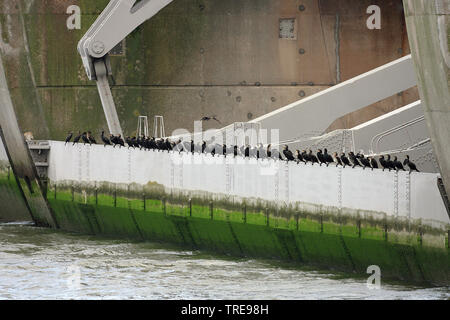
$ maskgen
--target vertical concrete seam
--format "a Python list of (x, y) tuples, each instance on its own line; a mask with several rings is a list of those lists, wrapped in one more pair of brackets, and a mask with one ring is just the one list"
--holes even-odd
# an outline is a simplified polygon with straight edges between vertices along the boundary
[(340, 234), (339, 237), (340, 241), (345, 253), (347, 258), (351, 264), (354, 273), (355, 271), (356, 273), (356, 266), (354, 262), (350, 251), (345, 242), (344, 238), (342, 234)]
[(145, 238), (142, 232), (134, 215), (134, 211), (131, 209), (129, 209), (130, 215), (132, 220), (139, 235), (142, 240), (145, 240)]
[(398, 191), (399, 187), (398, 171), (397, 170), (394, 174), (394, 213), (395, 217), (398, 217), (399, 203), (398, 199), (399, 193)]
[(30, 51), (28, 43), (28, 39), (24, 20), (22, 6), (20, 1), (18, 1), (18, 5), (20, 13), (20, 17), (24, 42), (24, 47), (26, 52), (27, 62), (28, 68), (30, 72), (30, 77), (33, 84), (33, 90), (38, 107), (40, 112), (42, 116), (39, 120), (43, 120), (43, 127), (46, 135), (48, 136), (49, 134), (48, 126), (45, 115), (41, 100), (37, 91), (37, 87), (33, 67), (31, 61)]
[(341, 81), (340, 60), (340, 17), (339, 13), (336, 14), (335, 31), (336, 53), (336, 79), (337, 83), (340, 83)]
[(414, 259), (416, 263), (420, 274), (423, 282), (427, 282), (427, 280), (424, 272), (420, 262), (418, 259), (416, 250), (413, 245), (412, 247)]
[(322, 35), (323, 44), (326, 55), (328, 66), (328, 70), (330, 74), (330, 82), (334, 81), (333, 80), (332, 77), (333, 71), (332, 73), (332, 68), (330, 63), (330, 59), (328, 49), (327, 43), (325, 35), (324, 27), (323, 22), (321, 8), (320, 3), (317, 4), (319, 14), (320, 24)]
[(194, 249), (197, 249), (198, 247), (198, 245), (194, 239), (193, 234), (192, 236), (192, 231), (190, 227), (190, 224), (188, 219), (184, 219), (184, 224), (187, 234), (188, 235)]
[(227, 219), (227, 223), (230, 229), (230, 232), (238, 247), (242, 255), (245, 255), (238, 238), (234, 230), (230, 221), (228, 220)]

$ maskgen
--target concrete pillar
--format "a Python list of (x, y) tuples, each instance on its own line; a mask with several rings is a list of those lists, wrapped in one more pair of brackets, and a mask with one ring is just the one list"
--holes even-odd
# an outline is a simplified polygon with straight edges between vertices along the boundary
[(19, 126), (11, 98), (3, 66), (3, 61), (0, 54), (0, 138), (2, 139), (8, 158), (22, 194), (25, 201), (31, 217), (39, 226), (44, 226), (57, 227), (57, 223), (52, 214), (47, 201), (44, 195), (44, 189), (38, 175), (29, 150)]
[(437, 158), (447, 194), (450, 192), (450, 96), (449, 90), (450, 78), (450, 57), (449, 50), (450, 24), (450, 2), (446, 0), (404, 0), (405, 13), (411, 50), (417, 76), (419, 90), (430, 136), (435, 154)]

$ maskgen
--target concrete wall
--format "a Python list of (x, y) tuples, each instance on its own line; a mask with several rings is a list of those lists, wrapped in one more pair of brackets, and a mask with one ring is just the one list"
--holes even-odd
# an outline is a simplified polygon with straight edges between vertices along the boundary
[(170, 190), (182, 190), (194, 193), (207, 193), (233, 201), (238, 201), (242, 198), (258, 199), (284, 205), (296, 205), (305, 210), (320, 212), (324, 210), (337, 213), (352, 214), (360, 213), (379, 218), (386, 214), (391, 218), (420, 219), (429, 224), (446, 224), (450, 222), (437, 187), (437, 174), (414, 173), (410, 175), (404, 172), (397, 173), (346, 168), (323, 167), (267, 160), (259, 162), (255, 159), (213, 157), (209, 155), (196, 155), (126, 149), (99, 146), (69, 145), (59, 142), (51, 141), (49, 179), (54, 183), (82, 183), (94, 185), (103, 182), (127, 185), (132, 184), (146, 185), (151, 182), (159, 184)]
[(2, 140), (0, 138), (0, 211), (0, 222), (28, 221), (32, 220), (30, 214), (22, 193), (13, 174)]
[[(115, 82), (112, 89), (124, 131), (131, 135), (136, 129), (137, 115), (164, 115), (168, 134), (177, 127), (192, 130), (194, 121), (205, 115), (217, 115), (224, 125), (237, 121), (248, 121), (408, 54), (409, 50), (401, 0), (282, 0), (177, 0), (133, 33), (126, 41), (125, 55), (112, 57)], [(108, 2), (104, 0), (42, 1), (0, 0), (0, 51), (7, 62), (7, 76), (20, 124), (24, 131), (32, 131), (37, 139), (63, 139), (69, 130), (89, 130), (99, 133), (106, 124), (94, 83), (88, 81), (76, 51), (76, 44)], [(349, 128), (418, 99), (417, 92), (413, 89), (387, 99), (336, 122), (332, 128)], [(379, 5), (383, 13), (382, 30), (366, 29), (367, 7), (373, 4)], [(297, 18), (296, 40), (279, 39), (279, 18)], [(66, 29), (67, 7), (73, 4), (80, 6), (82, 15), (81, 30)], [(205, 123), (206, 130), (217, 123)], [(301, 4), (306, 10), (298, 10)]]
[[(45, 197), (43, 185), (38, 175), (23, 135), (18, 123), (6, 78), (4, 68), (2, 56), (0, 56), (0, 131), (0, 138), (7, 153), (10, 165), (19, 189), (29, 210), (29, 213), (35, 222), (41, 226), (49, 226), (56, 227), (56, 225)], [(8, 184), (12, 180), (12, 175), (8, 174)], [(21, 216), (18, 214), (17, 219)], [(9, 204), (14, 206), (14, 203)]]
[(410, 43), (418, 81), (418, 85), (426, 119), (432, 143), (441, 171), (447, 194), (450, 194), (450, 150), (449, 146), (450, 136), (450, 84), (450, 53), (449, 49), (450, 29), (450, 1), (442, 0), (429, 1), (425, 0), (404, 0), (408, 31), (410, 35)]

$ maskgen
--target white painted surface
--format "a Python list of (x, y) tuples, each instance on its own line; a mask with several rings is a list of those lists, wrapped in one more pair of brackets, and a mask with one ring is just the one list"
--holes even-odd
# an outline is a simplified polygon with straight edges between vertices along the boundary
[(429, 134), (427, 129), (421, 102), (420, 100), (398, 109), (367, 122), (351, 129), (353, 139), (354, 149), (358, 151), (363, 150), (366, 154), (375, 153), (375, 154), (393, 150), (403, 149), (425, 140), (429, 138)]
[(260, 123), (263, 129), (280, 129), (280, 141), (284, 141), (301, 138), (313, 137), (323, 134), (333, 121), (347, 114), (367, 106), (410, 88), (417, 84), (416, 76), (414, 70), (411, 55), (409, 55), (341, 83), (323, 91), (252, 120), (251, 123)]
[(382, 213), (392, 216), (450, 223), (437, 187), (437, 174), (414, 173), (410, 176), (405, 172), (397, 173), (379, 170), (324, 167), (275, 161), (238, 158), (195, 154), (149, 151), (86, 145), (79, 144), (74, 146), (58, 142), (51, 141), (49, 177), (52, 182), (65, 181), (99, 182), (104, 181), (121, 184), (135, 183), (143, 185), (149, 182), (155, 182), (169, 188), (208, 192), (221, 195), (254, 198), (291, 204), (297, 203), (321, 205), (337, 209), (344, 208)]

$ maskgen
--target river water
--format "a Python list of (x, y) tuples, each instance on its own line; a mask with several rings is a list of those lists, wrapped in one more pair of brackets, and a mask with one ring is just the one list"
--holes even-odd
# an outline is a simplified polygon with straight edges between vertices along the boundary
[(381, 283), (381, 289), (368, 289), (365, 279), (356, 279), (345, 276), (297, 268), (268, 261), (249, 259), (239, 259), (212, 255), (197, 251), (186, 251), (169, 245), (156, 243), (139, 243), (77, 235), (46, 229), (36, 228), (29, 224), (0, 224), (0, 299), (185, 299), (248, 299), (252, 300), (275, 299), (450, 299), (450, 288), (425, 288)]

